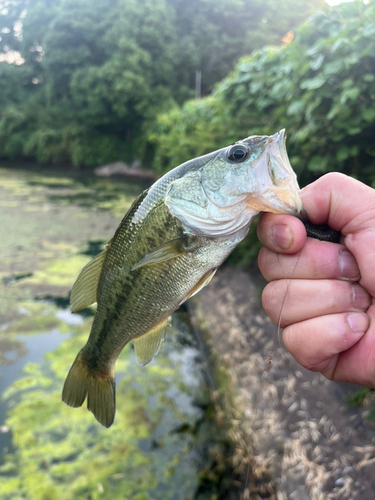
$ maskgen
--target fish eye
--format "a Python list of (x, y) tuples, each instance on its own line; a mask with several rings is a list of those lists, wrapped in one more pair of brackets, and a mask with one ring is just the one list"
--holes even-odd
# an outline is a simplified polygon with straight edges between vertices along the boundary
[(249, 153), (248, 148), (244, 145), (233, 145), (228, 152), (228, 159), (231, 161), (238, 163), (243, 161), (247, 158)]

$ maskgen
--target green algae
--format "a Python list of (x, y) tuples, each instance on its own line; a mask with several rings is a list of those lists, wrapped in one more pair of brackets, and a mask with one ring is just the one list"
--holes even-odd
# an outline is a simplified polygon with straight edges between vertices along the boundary
[[(63, 206), (74, 204), (90, 208), (110, 211), (114, 216), (119, 217), (124, 215), (133, 201), (148, 185), (141, 182), (128, 182), (123, 179), (117, 179), (115, 183), (110, 179), (96, 177), (91, 173), (70, 172), (70, 177), (63, 173), (54, 176), (48, 174), (48, 170), (44, 173), (27, 170), (6, 169), (0, 168), (1, 187), (10, 194), (33, 203), (41, 204), (50, 202)], [(17, 207), (17, 200), (0, 200), (0, 206)], [(26, 210), (33, 211), (41, 210), (30, 205)], [(52, 209), (52, 207), (45, 205), (44, 210)]]
[[(2, 216), (0, 220), (0, 298), (0, 385), (1, 389), (0, 424), (10, 431), (8, 441), (2, 447), (9, 450), (0, 458), (0, 500), (71, 500), (108, 499), (151, 500), (187, 500), (195, 498), (203, 477), (206, 484), (212, 458), (201, 451), (205, 447), (211, 447), (215, 457), (218, 444), (212, 445), (213, 420), (205, 427), (205, 414), (208, 403), (208, 394), (201, 370), (194, 361), (199, 352), (190, 339), (191, 329), (183, 313), (178, 315), (156, 360), (145, 367), (138, 367), (131, 345), (125, 348), (117, 363), (117, 411), (115, 423), (109, 430), (101, 427), (85, 407), (72, 409), (61, 402), (61, 393), (63, 382), (76, 355), (87, 341), (93, 318), (90, 309), (79, 315), (69, 315), (69, 292), (81, 269), (112, 236), (119, 222), (135, 197), (144, 189), (144, 185), (118, 182), (87, 176), (50, 175), (45, 172), (0, 169), (0, 193)], [(20, 369), (14, 374), (10, 384), (1, 386), (1, 373), (7, 375), (9, 369), (19, 365)], [(210, 492), (198, 498), (216, 498)]]
[[(170, 433), (171, 429), (190, 416), (176, 403), (177, 381), (184, 383), (178, 365), (173, 363), (166, 355), (160, 357), (158, 363), (143, 368), (136, 365), (133, 352), (128, 348), (124, 350), (117, 371), (121, 378), (117, 391), (117, 411), (115, 423), (109, 430), (98, 425), (85, 407), (73, 409), (61, 403), (61, 385), (76, 353), (86, 341), (89, 318), (81, 325), (72, 329), (72, 335), (47, 355), (47, 365), (28, 363), (24, 369), (24, 377), (15, 382), (3, 395), (10, 405), (6, 424), (11, 428), (17, 452), (6, 456), (6, 462), (0, 469), (0, 499), (13, 499), (15, 493), (26, 500), (93, 498), (98, 494), (98, 484), (102, 484), (101, 498), (131, 498), (142, 493), (148, 498), (175, 498), (173, 490), (188, 471), (194, 476), (194, 461), (191, 455), (192, 436)], [(185, 493), (193, 495), (196, 478)], [(159, 496), (158, 489), (169, 491), (168, 496)], [(146, 440), (154, 441), (153, 446), (139, 445)], [(17, 481), (9, 474), (10, 470), (17, 471)], [(183, 461), (183, 468), (177, 467)], [(173, 396), (166, 395), (168, 390)]]
[(67, 286), (72, 287), (81, 270), (91, 259), (81, 255), (75, 255), (64, 260), (46, 262), (41, 265), (41, 269), (39, 269), (26, 281), (30, 284), (47, 284), (61, 286)]

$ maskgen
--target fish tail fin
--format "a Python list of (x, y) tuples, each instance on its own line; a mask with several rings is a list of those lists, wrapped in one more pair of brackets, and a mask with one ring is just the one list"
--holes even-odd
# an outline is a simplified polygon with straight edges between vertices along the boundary
[(84, 358), (83, 350), (81, 350), (71, 368), (65, 382), (62, 394), (62, 400), (68, 405), (72, 407), (78, 407), (82, 405), (87, 395), (87, 407), (94, 415), (97, 420), (105, 427), (110, 427), (114, 420), (116, 406), (115, 401), (115, 385), (114, 368), (110, 371), (97, 371), (90, 368)]

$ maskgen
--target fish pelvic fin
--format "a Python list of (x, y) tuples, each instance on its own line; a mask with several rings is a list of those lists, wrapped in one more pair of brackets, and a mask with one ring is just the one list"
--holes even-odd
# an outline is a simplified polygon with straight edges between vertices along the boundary
[(138, 338), (134, 339), (134, 345), (136, 357), (138, 364), (142, 366), (148, 364), (159, 351), (162, 341), (164, 340), (166, 328), (170, 319), (169, 317), (168, 319), (151, 331), (144, 335)]
[(62, 400), (68, 405), (72, 407), (81, 407), (87, 396), (87, 409), (92, 412), (99, 423), (106, 427), (110, 427), (114, 421), (116, 405), (115, 400), (115, 384), (114, 369), (109, 372), (90, 369), (84, 358), (83, 350), (81, 350), (71, 368), (65, 382), (62, 394)]
[(72, 313), (77, 312), (97, 302), (97, 292), (100, 274), (106, 255), (107, 249), (98, 255), (83, 268), (76, 281), (73, 286), (70, 299), (71, 309)]
[(203, 275), (200, 279), (187, 294), (183, 299), (181, 303), (179, 304), (181, 305), (187, 300), (195, 295), (199, 292), (206, 286), (208, 285), (214, 276), (218, 268), (214, 268)]

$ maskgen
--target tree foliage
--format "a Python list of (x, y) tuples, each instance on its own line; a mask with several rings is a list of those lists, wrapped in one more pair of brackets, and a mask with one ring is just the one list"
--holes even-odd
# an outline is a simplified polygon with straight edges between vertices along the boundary
[[(197, 157), (251, 135), (270, 135), (285, 127), (288, 134), (287, 146), (289, 157), (302, 185), (307, 184), (328, 171), (341, 171), (375, 187), (375, 2), (367, 5), (357, 1), (317, 13), (298, 29), (292, 42), (282, 47), (268, 47), (240, 60), (233, 72), (220, 83), (213, 94), (201, 100), (187, 102), (181, 107), (159, 116), (153, 132), (149, 137), (155, 148), (154, 168), (161, 174), (191, 158)], [(231, 262), (246, 264), (255, 259), (259, 249), (254, 223), (249, 235), (230, 257)]]
[(280, 3), (275, 0), (193, 0), (189, 2), (177, 0), (105, 0), (96, 3), (86, 0), (3, 0), (0, 4), (0, 54), (6, 55), (13, 51), (20, 54), (19, 64), (0, 63), (0, 156), (4, 158), (29, 158), (44, 162), (72, 162), (76, 165), (95, 165), (108, 161), (142, 156), (147, 134), (157, 115), (193, 96), (196, 70), (202, 71), (202, 93), (207, 94), (217, 82), (229, 72), (238, 57), (259, 47), (265, 42), (279, 42), (284, 33), (322, 4), (322, 0), (284, 0)]
[(287, 145), (292, 164), (304, 185), (327, 171), (339, 171), (352, 175), (369, 184), (375, 185), (375, 6), (373, 2), (367, 5), (357, 1), (317, 13), (298, 29), (293, 42), (280, 48), (268, 47), (240, 60), (233, 73), (223, 80), (212, 95), (199, 101), (189, 101), (181, 108), (174, 108), (170, 113), (161, 115), (151, 139), (156, 147), (156, 168), (160, 172), (170, 169), (189, 158), (206, 153), (252, 134), (271, 134), (285, 127), (289, 137)]

